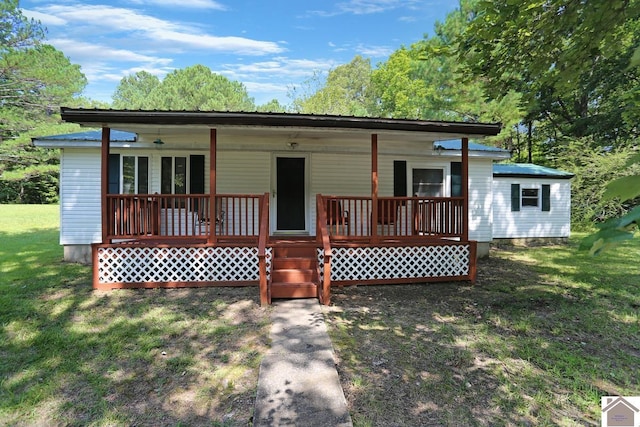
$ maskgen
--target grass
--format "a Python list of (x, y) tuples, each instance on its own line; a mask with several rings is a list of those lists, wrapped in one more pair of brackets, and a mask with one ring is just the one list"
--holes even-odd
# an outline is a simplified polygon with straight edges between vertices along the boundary
[(251, 424), (260, 359), (268, 346), (269, 312), (259, 307), (255, 288), (222, 288), (167, 290), (134, 290), (103, 292), (93, 291), (90, 284), (91, 272), (88, 266), (62, 262), (62, 249), (58, 243), (59, 206), (0, 205), (0, 425), (214, 425), (237, 426)]
[[(363, 286), (334, 289), (333, 306), (324, 309), (339, 361), (338, 368), (355, 426), (440, 425), (470, 426), (553, 425), (599, 425), (601, 395), (640, 395), (640, 268), (640, 240), (635, 240), (595, 258), (576, 251), (576, 239), (566, 246), (498, 249), (480, 263), (477, 286), (449, 283), (397, 286)], [(0, 206), (0, 425), (171, 425), (241, 426), (251, 423), (260, 359), (268, 347), (269, 311), (259, 308), (255, 288), (226, 288), (163, 290), (92, 291), (89, 267), (63, 262), (58, 239), (58, 206)]]
[(338, 368), (355, 426), (422, 425), (508, 426), (515, 425), (600, 425), (600, 397), (604, 395), (640, 395), (640, 268), (640, 240), (629, 242), (596, 258), (577, 252), (577, 238), (565, 246), (499, 249), (479, 264), (479, 278), (476, 286), (449, 283), (401, 286), (363, 286), (338, 289), (334, 292), (334, 305), (326, 309), (331, 337), (340, 361)]

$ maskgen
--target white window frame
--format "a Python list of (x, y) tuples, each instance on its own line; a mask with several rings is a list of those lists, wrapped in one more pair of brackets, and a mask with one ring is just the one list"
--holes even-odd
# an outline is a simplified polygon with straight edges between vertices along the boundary
[[(528, 209), (534, 209), (538, 210), (542, 208), (541, 201), (541, 187), (535, 186), (524, 187), (523, 188), (521, 184), (520, 193), (520, 203), (521, 209), (527, 208)], [(526, 190), (532, 191), (536, 191), (536, 205), (526, 204), (525, 205), (524, 200), (532, 200), (535, 198), (532, 196), (525, 196), (524, 194)]]
[(409, 198), (414, 196), (413, 189), (414, 185), (413, 180), (413, 173), (414, 169), (421, 169), (442, 170), (443, 176), (441, 192), (442, 196), (439, 197), (450, 197), (450, 165), (437, 164), (413, 163), (407, 163), (407, 190)]

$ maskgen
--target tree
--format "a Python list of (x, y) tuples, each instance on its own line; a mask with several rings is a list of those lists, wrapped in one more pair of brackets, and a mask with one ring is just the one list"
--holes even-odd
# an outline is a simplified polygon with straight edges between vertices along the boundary
[(113, 101), (113, 108), (120, 109), (151, 109), (150, 102), (150, 98), (152, 94), (161, 84), (159, 78), (146, 71), (140, 71), (122, 79), (117, 87), (115, 92), (112, 97)]
[(161, 81), (154, 76), (147, 72), (140, 72), (122, 79), (113, 96), (114, 102), (114, 107), (124, 109), (194, 110), (231, 111), (248, 111), (255, 110), (255, 104), (242, 83), (230, 80), (223, 76), (212, 72), (209, 68), (203, 65), (197, 65), (173, 71)]
[(260, 112), (281, 112), (283, 113), (287, 111), (287, 107), (283, 105), (276, 99), (272, 99), (272, 100), (264, 104), (257, 107), (257, 111)]
[(459, 60), (466, 64), (472, 76), (486, 79), (488, 92), (493, 98), (500, 98), (512, 89), (522, 94), (522, 104), (526, 111), (528, 122), (539, 121), (539, 129), (549, 139), (568, 137), (597, 136), (622, 143), (637, 135), (637, 129), (625, 122), (620, 113), (626, 103), (623, 99), (629, 91), (637, 90), (639, 80), (637, 70), (628, 69), (629, 60), (640, 39), (639, 22), (640, 0), (596, 0), (584, 1), (562, 0), (482, 1), (478, 2), (468, 26), (460, 38)]
[(426, 37), (408, 48), (403, 47), (392, 54), (387, 61), (374, 70), (372, 79), (375, 93), (379, 100), (377, 113), (384, 116), (427, 119), (433, 120), (500, 122), (504, 125), (501, 134), (488, 140), (492, 143), (509, 149), (513, 148), (513, 139), (517, 140), (520, 129), (518, 125), (522, 118), (522, 112), (519, 106), (520, 94), (512, 90), (502, 99), (487, 99), (484, 83), (481, 78), (465, 79), (466, 69), (460, 63), (456, 54), (458, 47), (458, 36), (463, 33), (467, 25), (467, 16), (475, 2), (462, 0), (459, 9), (448, 14), (444, 22), (436, 24), (433, 37)]
[(87, 82), (78, 65), (74, 65), (62, 53), (51, 46), (43, 43), (44, 31), (39, 22), (25, 18), (19, 10), (17, 1), (4, 1), (0, 6), (0, 143), (0, 201), (36, 203), (51, 201), (56, 197), (58, 154), (31, 146), (29, 136), (46, 127), (60, 122), (58, 111), (61, 104), (73, 105)]
[(321, 76), (317, 74), (311, 79), (306, 82), (307, 88), (315, 88), (307, 93), (301, 95), (293, 101), (295, 110), (304, 113), (326, 114), (350, 116), (370, 116), (371, 98), (371, 65), (369, 60), (357, 55), (351, 62), (339, 66), (329, 71), (325, 81), (321, 82)]

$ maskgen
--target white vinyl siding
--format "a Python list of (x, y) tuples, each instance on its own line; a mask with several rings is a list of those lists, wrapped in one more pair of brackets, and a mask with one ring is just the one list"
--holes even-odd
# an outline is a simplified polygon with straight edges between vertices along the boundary
[(65, 245), (87, 244), (101, 242), (101, 184), (100, 151), (93, 149), (64, 149), (61, 154), (60, 183), (60, 244)]
[[(540, 178), (494, 177), (493, 182), (494, 195), (493, 228), (493, 238), (553, 238), (570, 237), (570, 181)], [(550, 212), (543, 211), (539, 203), (537, 207), (529, 206), (521, 206), (519, 211), (512, 211), (511, 202), (511, 192), (512, 184), (519, 184), (521, 189), (538, 189), (538, 193), (542, 195), (542, 184), (550, 185)]]
[(492, 216), (493, 208), (492, 201), (493, 197), (492, 178), (492, 161), (488, 159), (477, 159), (471, 158), (469, 162), (469, 239), (481, 242), (490, 242), (492, 239), (493, 220)]
[[(261, 152), (254, 149), (241, 151), (221, 148), (217, 154), (217, 192), (224, 194), (261, 194), (272, 191), (272, 161), (274, 155), (291, 156), (303, 155), (308, 157), (309, 176), (307, 202), (307, 222), (310, 234), (315, 236), (316, 194), (369, 197), (371, 193), (371, 157), (369, 151), (336, 153), (325, 150), (336, 142), (330, 140), (322, 151), (304, 150), (304, 143), (295, 151), (282, 151), (283, 144), (263, 144)], [(61, 244), (88, 244), (101, 241), (100, 202), (100, 148), (86, 149), (65, 149), (62, 156), (61, 179)], [(492, 241), (492, 163), (490, 159), (471, 157), (469, 175), (469, 237), (482, 243)], [(383, 153), (378, 157), (379, 195), (383, 197), (393, 196), (394, 160), (407, 161), (407, 189), (411, 188), (411, 169), (415, 167), (440, 168), (444, 169), (444, 190), (447, 197), (450, 192), (450, 162), (460, 162), (460, 157), (399, 154)], [(205, 154), (205, 192), (210, 192), (208, 170), (211, 162), (207, 150), (169, 150), (165, 146), (160, 150), (120, 149), (110, 150), (113, 154), (149, 156), (149, 193), (160, 192), (160, 163), (163, 156), (188, 156), (192, 154)]]

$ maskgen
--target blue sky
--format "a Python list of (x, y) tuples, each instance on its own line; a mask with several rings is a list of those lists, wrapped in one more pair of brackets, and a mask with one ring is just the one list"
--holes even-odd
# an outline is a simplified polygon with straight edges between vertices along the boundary
[(171, 71), (197, 64), (207, 65), (212, 71), (243, 83), (259, 105), (275, 98), (284, 104), (290, 104), (289, 91), (317, 73), (326, 73), (329, 69), (351, 61), (356, 54), (370, 59), (373, 65), (386, 60), (389, 54), (403, 45), (407, 46), (433, 32), (434, 23), (445, 18), (459, 3), (454, 0), (345, 0), (336, 1), (304, 0), (151, 0), (105, 1), (31, 0), (19, 2), (24, 15), (39, 20), (47, 29), (47, 41), (81, 67), (89, 82), (84, 95), (95, 100), (109, 101), (121, 78), (143, 69), (162, 78)]

